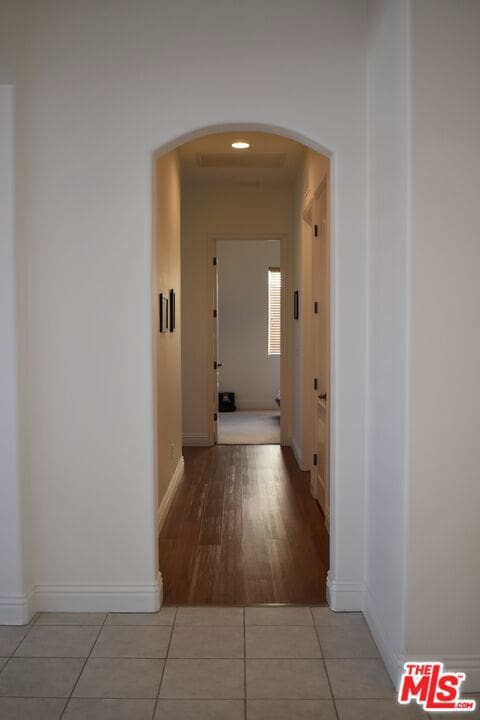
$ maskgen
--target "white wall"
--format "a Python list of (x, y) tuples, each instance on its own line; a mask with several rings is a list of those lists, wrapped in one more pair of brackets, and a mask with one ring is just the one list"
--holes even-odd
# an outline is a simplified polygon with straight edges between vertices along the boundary
[(32, 545), (38, 605), (45, 608), (150, 609), (156, 602), (152, 326), (152, 152), (179, 137), (214, 125), (247, 124), (267, 128), (280, 126), (293, 136), (332, 150), (334, 162), (334, 340), (333, 395), (336, 409), (333, 456), (334, 514), (330, 584), (334, 605), (359, 608), (363, 570), (363, 523), (358, 508), (363, 498), (365, 374), (365, 4), (356, 0), (304, 0), (290, 4), (247, 1), (239, 14), (236, 3), (144, 0), (140, 3), (42, 0), (25, 4), (28, 16), (20, 25), (20, 55), (17, 70), (17, 242), (25, 251), (20, 268), (26, 306), (19, 332), (29, 338), (21, 380), (26, 402), (20, 418), (26, 438), (24, 460), (33, 495)]
[(479, 230), (480, 138), (480, 4), (474, 0), (424, 0), (412, 3), (411, 30), (411, 101), (412, 113), (411, 192), (412, 273), (411, 284), (411, 353), (408, 563), (406, 652), (411, 656), (441, 656), (451, 665), (467, 672), (471, 689), (480, 690), (480, 544), (479, 521), (480, 495), (480, 386), (479, 281), (480, 253)]
[(280, 355), (268, 355), (268, 267), (280, 267), (280, 240), (217, 241), (218, 275), (218, 338), (219, 360), (223, 363), (219, 375), (221, 392), (234, 391), (237, 410), (254, 409), (278, 409), (274, 399), (280, 389)]
[[(155, 392), (156, 448), (157, 483), (157, 506), (159, 509), (170, 485), (177, 472), (181, 472), (182, 455), (181, 384), (181, 270), (180, 253), (181, 249), (180, 232), (180, 165), (177, 150), (155, 159), (155, 219), (153, 261), (153, 323), (155, 374), (154, 378)], [(160, 292), (168, 296), (171, 289), (175, 290), (175, 330), (160, 334), (159, 301)]]
[(474, 1), (425, 0), (401, 3), (370, 1), (370, 29), (368, 63), (368, 288), (368, 387), (365, 612), (392, 676), (397, 682), (404, 659), (441, 659), (451, 668), (468, 673), (464, 689), (480, 690), (480, 627), (477, 616), (480, 603), (478, 509), (480, 505), (478, 423), (480, 346), (477, 333), (480, 298), (477, 269), (479, 264), (478, 221), (480, 90), (478, 79), (480, 68), (480, 6)]
[[(366, 34), (365, 3), (357, 0), (243, 3), (240, 15), (234, 2), (180, 0), (168, 5), (151, 0), (140, 3), (42, 0), (23, 5), (16, 76), (17, 184), (16, 242), (19, 250), (20, 358), (22, 456), (34, 510), (31, 525), (37, 606), (46, 609), (153, 609), (157, 601), (155, 544), (152, 325), (152, 152), (182, 136), (213, 126), (277, 127), (333, 152), (333, 336), (332, 563), (328, 586), (334, 608), (360, 608), (364, 577), (363, 516), (365, 453), (366, 248), (365, 244)], [(413, 0), (411, 4), (411, 290), (406, 299), (411, 307), (411, 380), (408, 436), (410, 480), (405, 651), (411, 654), (438, 653), (465, 668), (478, 668), (479, 545), (478, 340), (478, 250), (479, 4), (474, 0)], [(392, 33), (377, 35), (377, 59), (370, 68), (377, 82), (369, 107), (381, 112), (378, 129), (386, 139), (370, 166), (382, 174), (373, 181), (371, 200), (386, 219), (397, 208), (392, 169), (378, 158), (396, 162), (402, 154), (390, 148), (388, 128), (401, 135), (395, 119), (383, 115), (383, 98), (399, 102), (389, 86), (401, 79), (402, 52), (396, 24)], [(379, 335), (388, 329), (381, 313), (375, 314), (369, 327), (369, 376), (377, 366), (387, 384), (381, 395), (369, 384), (369, 437), (382, 437), (381, 418), (398, 428), (403, 408), (396, 397), (394, 411), (381, 407), (392, 381), (383, 353), (376, 357)], [(392, 602), (377, 570), (398, 553), (387, 542), (384, 559), (377, 550), (369, 561), (369, 581), (380, 617), (393, 617)], [(399, 473), (401, 448), (392, 442), (397, 464), (369, 454), (370, 490), (381, 486), (377, 479)], [(386, 261), (378, 238), (388, 235), (371, 216), (370, 274)], [(15, 593), (22, 571), (20, 554), (12, 557), (3, 594)], [(397, 304), (402, 295), (402, 275), (389, 269)], [(7, 527), (11, 547), (18, 547), (18, 522), (11, 517)], [(14, 333), (9, 333), (9, 348), (14, 352)], [(385, 196), (379, 184), (385, 172)], [(383, 78), (381, 58), (388, 60)]]
[(408, 4), (394, 0), (372, 0), (369, 5), (368, 105), (368, 301), (367, 448), (365, 606), (367, 618), (391, 672), (396, 674), (404, 649), (404, 629), (406, 528), (405, 509), (406, 480), (405, 453), (407, 358), (407, 156), (408, 149), (407, 124), (408, 101), (407, 70)]
[(294, 390), (294, 403), (292, 443), (297, 460), (304, 470), (310, 470), (313, 454), (313, 361), (312, 316), (314, 299), (312, 293), (312, 238), (313, 226), (304, 220), (304, 212), (311, 206), (316, 191), (329, 170), (329, 158), (307, 149), (300, 165), (295, 182), (294, 195), (293, 287), (299, 290), (299, 320), (294, 323), (294, 358), (293, 362)]
[(12, 86), (0, 85), (0, 399), (0, 468), (1, 490), (0, 515), (0, 612), (3, 622), (12, 624), (26, 622), (28, 618), (28, 594), (25, 541), (27, 537), (23, 515), (26, 510), (26, 500), (23, 488), (19, 454), (20, 443), (18, 421), (18, 375), (17, 371), (18, 349), (16, 326), (17, 315), (16, 282), (17, 261), (14, 229), (14, 91)]
[(267, 235), (272, 238), (291, 235), (292, 225), (292, 190), (288, 187), (229, 185), (212, 183), (182, 183), (182, 300), (183, 306), (182, 345), (183, 435), (185, 444), (194, 445), (209, 444), (209, 430), (212, 424), (208, 379), (212, 372), (212, 366), (209, 361), (208, 344), (211, 334), (213, 298), (209, 295), (213, 256), (216, 251), (213, 238), (232, 237), (255, 238)]

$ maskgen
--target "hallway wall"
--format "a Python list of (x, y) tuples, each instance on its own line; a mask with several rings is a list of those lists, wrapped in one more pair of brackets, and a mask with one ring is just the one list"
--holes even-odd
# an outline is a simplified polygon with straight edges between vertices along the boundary
[[(157, 478), (157, 508), (161, 504), (169, 485), (177, 471), (182, 458), (181, 381), (181, 283), (180, 260), (180, 165), (177, 152), (173, 151), (155, 160), (155, 223), (153, 257), (153, 328), (155, 349), (156, 450)], [(159, 293), (167, 293), (174, 288), (176, 295), (176, 327), (174, 332), (159, 333)]]
[(220, 372), (220, 392), (235, 391), (236, 409), (278, 409), (275, 398), (280, 389), (280, 355), (268, 355), (268, 271), (270, 267), (280, 267), (280, 240), (256, 241), (217, 241), (218, 275), (218, 340), (219, 360), (223, 363)]
[(407, 478), (406, 473), (406, 403), (408, 339), (407, 335), (408, 231), (407, 201), (408, 185), (408, 43), (409, 21), (407, 4), (391, 0), (373, 0), (370, 5), (368, 72), (368, 198), (368, 355), (367, 378), (367, 437), (365, 600), (366, 616), (392, 676), (398, 675), (404, 650), (405, 636), (404, 609), (405, 605), (406, 509)]
[(368, 206), (368, 387), (365, 612), (392, 677), (398, 682), (406, 658), (441, 659), (449, 669), (467, 672), (463, 690), (480, 691), (480, 625), (477, 618), (480, 601), (478, 510), (480, 504), (478, 423), (480, 347), (478, 329), (480, 246), (478, 242), (478, 188), (480, 184), (480, 147), (477, 134), (480, 123), (479, 47), (480, 5), (474, 0), (415, 0), (402, 4), (392, 0), (373, 0), (369, 3), (368, 122), (369, 129)]
[(209, 295), (209, 271), (212, 262), (213, 246), (209, 241), (210, 235), (231, 237), (237, 234), (290, 236), (292, 227), (292, 192), (290, 187), (263, 187), (206, 183), (183, 183), (182, 188), (182, 285), (184, 314), (182, 338), (183, 428), (184, 443), (188, 445), (208, 445), (212, 406), (209, 400), (206, 379), (211, 371), (207, 346), (211, 321), (212, 301)]
[[(354, 0), (303, 0), (290, 4), (246, 0), (239, 15), (236, 3), (143, 0), (138, 3), (41, 0), (19, 4), (18, 53), (15, 82), (17, 121), (16, 241), (23, 250), (19, 270), (24, 306), (19, 331), (28, 341), (20, 379), (25, 401), (19, 410), (24, 460), (30, 488), (33, 575), (29, 590), (39, 610), (151, 610), (159, 603), (156, 560), (152, 308), (152, 153), (183, 135), (218, 125), (244, 124), (268, 130), (276, 126), (300, 140), (304, 137), (334, 153), (335, 318), (334, 385), (337, 412), (334, 453), (336, 520), (332, 528), (333, 554), (330, 575), (332, 602), (338, 607), (361, 605), (363, 536), (358, 510), (362, 503), (364, 475), (365, 339), (365, 52), (366, 30), (365, 3)], [(13, 589), (2, 587), (2, 614)], [(192, 382), (193, 394), (205, 392), (201, 384)], [(196, 314), (192, 302), (183, 315)]]
[(477, 277), (480, 264), (479, 219), (480, 153), (479, 131), (480, 123), (480, 4), (475, 0), (425, 0), (411, 4), (411, 113), (411, 365), (409, 445), (409, 507), (406, 621), (406, 653), (429, 658), (440, 652), (450, 667), (467, 671), (469, 688), (480, 692), (480, 537), (479, 528), (480, 486), (479, 400), (480, 335), (479, 330), (480, 284)]
[(294, 363), (293, 367), (294, 385), (294, 410), (292, 443), (296, 457), (303, 470), (311, 469), (313, 446), (313, 398), (312, 385), (314, 374), (313, 368), (312, 323), (313, 296), (312, 291), (312, 249), (311, 236), (313, 228), (306, 223), (302, 215), (312, 200), (317, 189), (329, 170), (330, 162), (328, 158), (308, 149), (296, 177), (294, 191), (293, 287), (299, 290), (299, 321), (294, 323)]
[[(384, 232), (382, 222), (398, 212), (394, 174), (403, 149), (391, 145), (390, 127), (399, 141), (413, 144), (407, 154), (406, 224), (407, 348), (411, 380), (406, 408), (409, 527), (399, 533), (397, 546), (405, 548), (406, 578), (405, 651), (424, 655), (437, 651), (479, 675), (478, 478), (479, 347), (478, 342), (478, 248), (479, 4), (474, 0), (413, 0), (379, 5), (402, 16), (381, 42), (375, 89), (366, 81), (367, 3), (356, 0), (243, 3), (241, 15), (233, 2), (179, 0), (176, 4), (145, 0), (138, 3), (41, 0), (34, 3), (11, 3), (20, 13), (17, 63), (7, 61), (7, 78), (15, 81), (16, 123), (16, 243), (19, 261), (17, 298), (23, 301), (15, 334), (21, 340), (19, 422), (23, 467), (30, 491), (23, 496), (19, 477), (12, 483), (20, 518), (8, 520), (8, 543), (18, 549), (18, 528), (30, 528), (22, 537), (32, 556), (33, 576), (18, 594), (16, 580), (23, 573), (21, 552), (11, 556), (11, 571), (0, 593), (0, 622), (8, 622), (18, 606), (51, 610), (154, 610), (160, 602), (156, 561), (152, 309), (152, 152), (184, 135), (231, 124), (281, 130), (331, 151), (333, 164), (334, 320), (332, 394), (334, 398), (332, 558), (328, 589), (334, 609), (360, 609), (364, 601), (364, 539), (373, 553), (374, 526), (383, 530), (366, 572), (386, 623), (396, 612), (380, 567), (400, 558), (379, 523), (366, 530), (363, 521), (365, 474), (372, 472), (367, 504), (376, 488), (388, 494), (392, 476), (401, 477), (405, 432), (385, 438), (397, 461), (392, 465), (383, 450), (374, 458), (372, 438), (383, 438), (382, 419), (400, 428), (402, 398), (396, 395), (394, 409), (385, 408), (402, 369), (396, 361), (390, 378), (382, 335), (393, 339), (380, 310), (366, 323), (367, 286), (384, 263), (395, 286), (380, 293), (397, 308), (403, 293), (403, 237), (396, 227)], [(369, 201), (372, 257), (367, 258), (366, 217), (367, 88), (382, 138), (370, 166), (378, 171)], [(402, 130), (383, 102), (400, 99), (390, 90), (403, 81), (406, 62), (407, 116)], [(369, 378), (377, 366), (383, 375), (369, 390), (369, 429), (365, 430), (367, 329), (369, 336)], [(7, 18), (8, 38), (15, 37), (15, 25)], [(370, 454), (365, 464), (365, 442), (369, 437)], [(15, 333), (6, 333), (11, 352)], [(387, 515), (393, 516), (395, 488)], [(204, 390), (194, 382), (193, 394)]]
[(27, 622), (29, 614), (28, 602), (25, 596), (28, 567), (28, 536), (23, 513), (25, 509), (25, 491), (22, 474), (20, 445), (21, 441), (18, 415), (19, 395), (19, 347), (17, 331), (18, 304), (17, 299), (17, 283), (18, 253), (15, 243), (14, 198), (15, 177), (14, 158), (15, 128), (14, 87), (0, 84), (0, 484), (1, 490), (0, 513), (0, 601), (2, 588), (9, 588), (12, 598), (3, 621), (15, 623)]

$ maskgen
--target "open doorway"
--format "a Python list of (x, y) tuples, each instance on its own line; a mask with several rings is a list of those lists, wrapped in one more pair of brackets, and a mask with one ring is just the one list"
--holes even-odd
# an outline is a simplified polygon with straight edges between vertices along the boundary
[(218, 409), (216, 439), (219, 445), (280, 444), (280, 414), (281, 404), (280, 381), (281, 349), (281, 272), (280, 263), (281, 243), (279, 239), (232, 239), (216, 241), (215, 265), (217, 276), (217, 325), (216, 340), (218, 356), (217, 366), (218, 378)]
[[(328, 503), (330, 424), (329, 359), (329, 240), (328, 217), (320, 218), (318, 198), (323, 186), (328, 206), (329, 160), (300, 143), (274, 134), (243, 131), (241, 137), (249, 152), (240, 156), (233, 145), (238, 133), (217, 133), (191, 140), (166, 156), (172, 158), (176, 185), (172, 203), (164, 203), (164, 213), (176, 227), (163, 227), (157, 239), (156, 257), (178, 232), (178, 255), (171, 260), (179, 272), (175, 325), (181, 356), (181, 393), (174, 393), (178, 403), (182, 397), (182, 461), (170, 463), (172, 479), (162, 497), (158, 516), (159, 560), (166, 602), (194, 604), (322, 603), (326, 598), (326, 583), (329, 564)], [(171, 337), (157, 333), (156, 349), (157, 383), (170, 398), (168, 347), (174, 345)], [(175, 409), (172, 404), (171, 416), (158, 423), (159, 442), (173, 454), (174, 443), (168, 438)], [(158, 262), (159, 273), (168, 268), (169, 257), (165, 255)], [(265, 418), (273, 425), (265, 429)]]

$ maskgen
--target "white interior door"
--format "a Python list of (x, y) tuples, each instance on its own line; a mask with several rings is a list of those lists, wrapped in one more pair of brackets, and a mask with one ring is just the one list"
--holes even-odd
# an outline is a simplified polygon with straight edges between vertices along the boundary
[(329, 433), (330, 420), (329, 365), (329, 318), (330, 314), (329, 261), (328, 193), (327, 183), (325, 181), (320, 187), (315, 197), (313, 210), (312, 265), (313, 317), (313, 364), (315, 376), (313, 385), (314, 399), (313, 405), (314, 447), (314, 454), (311, 477), (311, 487), (312, 493), (319, 503), (324, 513), (327, 527), (329, 526)]

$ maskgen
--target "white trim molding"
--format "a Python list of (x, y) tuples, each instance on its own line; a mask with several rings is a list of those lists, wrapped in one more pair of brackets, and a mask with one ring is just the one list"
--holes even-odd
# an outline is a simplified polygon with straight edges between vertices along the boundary
[(30, 593), (24, 594), (0, 595), (0, 625), (24, 625), (29, 622), (34, 613), (34, 592), (33, 589)]
[(182, 455), (179, 461), (163, 498), (157, 510), (156, 520), (157, 528), (157, 533), (159, 533), (164, 522), (169, 509), (176, 491), (184, 473), (184, 459)]
[(364, 616), (389, 674), (396, 689), (398, 690), (406, 661), (426, 661), (433, 660), (443, 662), (447, 670), (461, 672), (465, 672), (466, 678), (461, 689), (462, 695), (480, 692), (480, 655), (438, 655), (432, 656), (431, 652), (417, 652), (406, 654), (395, 649), (387, 632), (376, 611), (374, 601), (367, 587), (364, 594)]
[(212, 445), (208, 433), (183, 433), (182, 440), (183, 446), (187, 447), (208, 446)]
[(294, 455), (298, 465), (301, 470), (310, 469), (304, 467), (302, 460), (302, 452), (300, 447), (297, 442), (295, 437), (292, 437), (290, 443), (289, 443)]
[(466, 678), (462, 685), (461, 691), (462, 697), (467, 693), (480, 693), (480, 655), (447, 655), (440, 658), (444, 663), (446, 670), (461, 672), (465, 672)]
[(336, 580), (332, 577), (329, 570), (327, 577), (327, 601), (330, 608), (334, 611), (363, 611), (363, 583), (358, 581)]
[(0, 596), (0, 625), (23, 625), (28, 624), (36, 612), (157, 612), (160, 608), (162, 600), (162, 579), (160, 573), (156, 582), (150, 584), (132, 585), (38, 585), (29, 594), (21, 595)]
[[(38, 585), (28, 594), (0, 595), (0, 625), (26, 625), (36, 612), (156, 612), (160, 609), (163, 597), (163, 588), (162, 575), (158, 573), (157, 580), (152, 584), (128, 585), (64, 585), (58, 584)], [(184, 472), (184, 458), (181, 456), (164, 497), (157, 511), (157, 529), (160, 530)]]
[(35, 588), (35, 610), (45, 612), (155, 612), (160, 609), (161, 589), (157, 578), (155, 583), (136, 585), (40, 585)]

